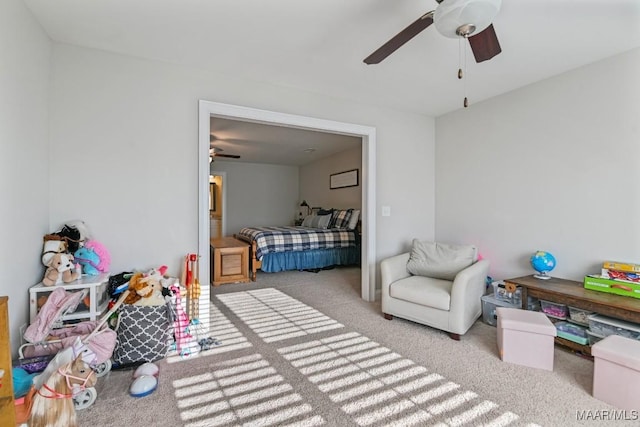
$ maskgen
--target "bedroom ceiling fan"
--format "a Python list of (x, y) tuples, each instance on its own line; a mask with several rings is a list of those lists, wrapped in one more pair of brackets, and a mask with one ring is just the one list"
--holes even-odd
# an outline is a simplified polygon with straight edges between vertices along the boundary
[(215, 137), (215, 135), (211, 134), (210, 137), (210, 151), (209, 149), (210, 157), (210, 162), (213, 161), (214, 156), (215, 157), (220, 157), (238, 159), (242, 156), (239, 155), (229, 154), (222, 154), (223, 149), (218, 147), (213, 146), (214, 141), (223, 141), (223, 140)]
[(476, 61), (480, 62), (488, 60), (499, 54), (501, 50), (492, 22), (500, 9), (501, 0), (435, 0), (439, 3), (435, 10), (426, 13), (395, 36), (366, 58), (363, 60), (367, 64), (378, 64), (422, 31), (434, 23), (438, 32), (449, 38), (463, 38), (468, 39)]
[(211, 146), (210, 147), (210, 152), (209, 150), (210, 156), (210, 163), (216, 157), (220, 157), (238, 159), (242, 156), (239, 155), (227, 154), (223, 154), (220, 152), (224, 151), (223, 149)]

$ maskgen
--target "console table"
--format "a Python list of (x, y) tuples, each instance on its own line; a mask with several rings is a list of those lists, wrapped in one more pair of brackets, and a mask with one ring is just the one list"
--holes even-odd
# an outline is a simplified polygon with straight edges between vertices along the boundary
[[(521, 287), (522, 308), (526, 310), (528, 297), (533, 297), (577, 308), (636, 323), (640, 323), (640, 299), (584, 289), (582, 282), (556, 278), (546, 280), (538, 279), (531, 275), (505, 280), (505, 284), (509, 283)], [(590, 346), (576, 343), (556, 336), (556, 343), (560, 344), (590, 356)]]

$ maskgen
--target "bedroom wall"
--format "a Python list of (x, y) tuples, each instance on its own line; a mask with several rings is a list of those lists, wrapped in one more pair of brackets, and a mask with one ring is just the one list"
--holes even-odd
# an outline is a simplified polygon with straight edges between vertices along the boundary
[(546, 250), (555, 255), (558, 265), (551, 275), (580, 281), (585, 274), (598, 273), (602, 262), (607, 259), (640, 262), (640, 128), (638, 95), (640, 91), (640, 48), (575, 70), (475, 105), (466, 110), (439, 117), (436, 121), (436, 238), (450, 241), (477, 243), (484, 255), (492, 261), (491, 273), (495, 279), (532, 274), (528, 258), (536, 250)]
[[(361, 182), (362, 164), (362, 148), (344, 151), (300, 167), (300, 188), (299, 199), (307, 201), (312, 206), (318, 206), (328, 208), (361, 208), (362, 192)], [(358, 168), (359, 174), (359, 186), (349, 187), (331, 190), (329, 184), (330, 174), (347, 171)]]
[(226, 234), (231, 235), (238, 232), (241, 228), (249, 226), (261, 226), (292, 225), (299, 191), (298, 180), (298, 166), (291, 166), (219, 161), (215, 160), (212, 170), (218, 172), (226, 172), (225, 187), (227, 204), (226, 209)]
[(48, 112), (51, 42), (21, 0), (5, 0), (0, 3), (0, 95), (0, 201), (0, 223), (2, 227), (2, 238), (0, 242), (0, 257), (3, 261), (0, 271), (0, 295), (9, 296), (9, 321), (13, 356), (17, 355), (20, 340), (19, 327), (28, 323), (29, 292), (28, 288), (41, 280), (44, 269), (40, 261), (43, 235), (49, 232), (48, 177), (49, 173)]
[[(72, 184), (74, 197), (70, 200), (52, 191), (50, 198), (51, 225), (72, 218), (82, 218), (91, 226), (94, 233), (112, 252), (112, 272), (167, 264), (171, 271), (177, 271), (182, 254), (196, 250), (198, 237), (197, 214), (197, 191), (198, 103), (200, 99), (377, 127), (377, 204), (392, 206), (392, 217), (377, 217), (377, 259), (404, 250), (414, 235), (432, 237), (434, 232), (434, 120), (428, 117), (344, 101), (333, 97), (241, 79), (235, 76), (54, 43), (51, 91), (51, 188), (66, 188)], [(406, 198), (397, 188), (422, 196), (418, 200)]]

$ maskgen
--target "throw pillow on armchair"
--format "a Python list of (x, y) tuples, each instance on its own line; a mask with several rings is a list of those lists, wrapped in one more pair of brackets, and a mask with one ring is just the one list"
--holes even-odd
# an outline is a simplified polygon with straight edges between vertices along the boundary
[(453, 281), (458, 272), (468, 267), (477, 261), (478, 255), (477, 248), (473, 245), (459, 245), (426, 241), (422, 241), (418, 239), (414, 239), (412, 243), (412, 248), (407, 266), (407, 271), (414, 275), (423, 276)]

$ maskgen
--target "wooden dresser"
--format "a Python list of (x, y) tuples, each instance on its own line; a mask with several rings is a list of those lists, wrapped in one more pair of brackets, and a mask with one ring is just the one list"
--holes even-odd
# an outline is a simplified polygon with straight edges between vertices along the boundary
[(12, 370), (9, 327), (8, 304), (8, 297), (4, 296), (0, 296), (0, 369), (3, 375), (0, 379), (0, 426), (16, 426), (15, 415), (15, 411), (12, 380)]

